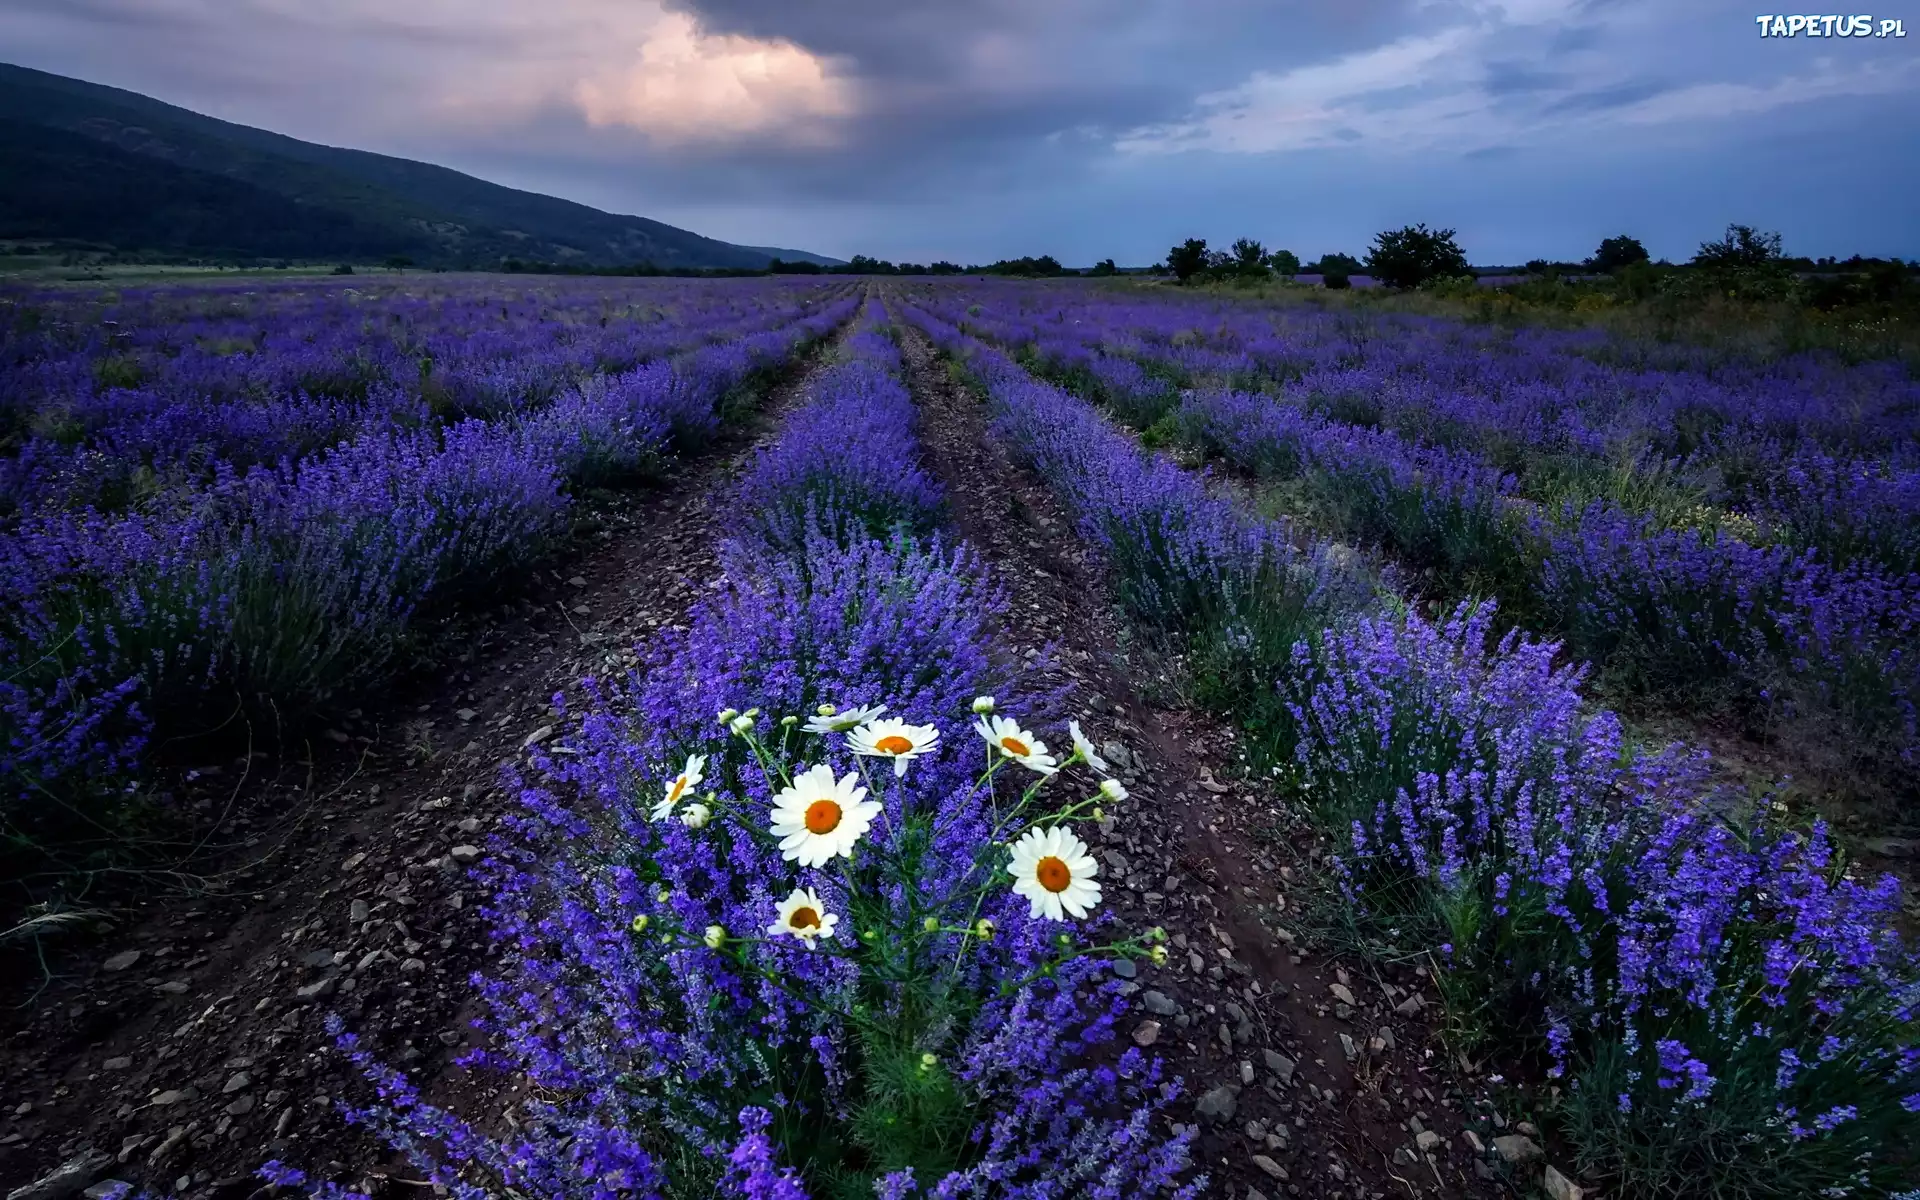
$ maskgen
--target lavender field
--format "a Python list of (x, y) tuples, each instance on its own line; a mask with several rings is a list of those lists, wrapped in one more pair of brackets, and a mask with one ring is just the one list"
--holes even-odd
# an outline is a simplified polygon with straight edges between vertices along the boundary
[[(55, 914), (46, 880), (99, 869), (117, 837), (180, 812), (189, 766), (235, 749), (237, 725), (318, 730), (398, 688), (475, 739), (424, 733), (419, 761), (381, 775), (403, 836), (366, 825), (382, 790), (295, 834), (273, 868), (231, 892), (272, 915), (180, 970), (150, 946), (50, 993), (83, 1014), (96, 986), (133, 1033), (53, 1036), (57, 1017), (22, 1019), (7, 1060), (41, 1107), (1, 1149), (26, 1179), (94, 1151), (89, 1181), (218, 1200), (270, 1184), (340, 1195), (822, 1197), (1913, 1196), (1920, 1103), (1920, 999), (1901, 882), (1855, 864), (1910, 824), (1920, 803), (1920, 382), (1895, 365), (1745, 360), (1678, 344), (1473, 325), (1330, 303), (1249, 303), (1134, 284), (406, 276), (0, 295), (0, 824), (22, 892)], [(536, 707), (436, 682), (448, 632), (580, 563), (560, 612), (580, 656), (496, 648), (543, 691)], [(589, 505), (630, 518), (607, 547), (574, 536)]]

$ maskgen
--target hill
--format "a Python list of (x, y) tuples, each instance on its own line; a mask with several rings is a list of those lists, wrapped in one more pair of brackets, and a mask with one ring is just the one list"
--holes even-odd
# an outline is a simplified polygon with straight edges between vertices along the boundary
[(369, 260), (402, 254), (426, 266), (491, 267), (508, 258), (602, 267), (647, 262), (663, 267), (759, 268), (771, 260), (836, 262), (804, 251), (734, 245), (642, 217), (611, 214), (581, 204), (497, 185), (444, 167), (370, 152), (325, 146), (208, 117), (136, 93), (0, 63), (0, 239), (54, 239), (127, 251), (217, 257)]

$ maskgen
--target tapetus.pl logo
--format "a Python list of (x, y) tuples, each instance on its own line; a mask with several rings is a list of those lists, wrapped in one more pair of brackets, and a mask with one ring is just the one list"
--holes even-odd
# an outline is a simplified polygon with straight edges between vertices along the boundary
[(1869, 15), (1806, 14), (1800, 15), (1765, 14), (1756, 16), (1755, 20), (1762, 38), (1794, 37), (1901, 38), (1907, 37), (1902, 18), (1875, 18)]

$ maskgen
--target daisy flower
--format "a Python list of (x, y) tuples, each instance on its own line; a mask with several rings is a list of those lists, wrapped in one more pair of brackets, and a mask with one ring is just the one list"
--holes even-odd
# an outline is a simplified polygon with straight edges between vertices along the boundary
[(816, 937), (833, 937), (839, 917), (829, 912), (815, 891), (810, 888), (796, 888), (778, 907), (778, 918), (766, 929), (770, 936), (789, 935), (801, 940), (809, 950), (813, 948)]
[(1119, 780), (1109, 778), (1101, 781), (1100, 790), (1101, 794), (1110, 801), (1118, 802), (1126, 800), (1130, 794)]
[(870, 721), (855, 729), (848, 736), (848, 746), (857, 755), (893, 758), (895, 776), (904, 776), (910, 760), (937, 751), (939, 735), (937, 728), (931, 725), (917, 726), (896, 718), (883, 718)]
[(650, 820), (657, 822), (669, 816), (682, 797), (702, 782), (706, 759), (704, 755), (695, 754), (689, 757), (682, 772), (669, 783), (665, 797), (650, 810)]
[(1074, 747), (1084, 761), (1094, 770), (1102, 774), (1108, 773), (1108, 765), (1096, 750), (1092, 743), (1085, 737), (1077, 720), (1070, 720), (1069, 725), (1070, 736)]
[(858, 786), (859, 774), (853, 771), (836, 781), (831, 767), (821, 763), (795, 776), (793, 783), (775, 795), (771, 829), (779, 838), (783, 857), (805, 867), (818, 867), (835, 856), (851, 857), (853, 847), (882, 809), (878, 802), (866, 800), (866, 788)]
[(1093, 880), (1099, 869), (1084, 843), (1065, 827), (1057, 826), (1048, 829), (1030, 828), (1013, 846), (1009, 873), (1014, 877), (1013, 890), (1029, 900), (1031, 917), (1057, 920), (1084, 918), (1102, 898), (1101, 885)]
[(973, 729), (986, 741), (1006, 756), (1043, 775), (1051, 775), (1057, 771), (1056, 761), (1048, 752), (1045, 744), (1023, 729), (1014, 721), (1000, 716), (986, 716), (975, 722)]
[(846, 732), (874, 720), (887, 710), (885, 705), (858, 706), (843, 712), (834, 711), (830, 705), (821, 705), (816, 711), (818, 715), (808, 720), (802, 727), (804, 731), (820, 735)]

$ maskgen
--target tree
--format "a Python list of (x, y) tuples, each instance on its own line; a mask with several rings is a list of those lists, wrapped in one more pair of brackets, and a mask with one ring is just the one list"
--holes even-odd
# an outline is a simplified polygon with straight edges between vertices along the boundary
[(1271, 252), (1267, 257), (1267, 266), (1275, 274), (1288, 277), (1299, 274), (1301, 270), (1301, 263), (1297, 256), (1290, 251), (1282, 249)]
[(415, 265), (415, 260), (410, 256), (403, 254), (396, 254), (386, 257), (384, 264), (387, 268), (394, 270), (403, 270)]
[(1114, 259), (1108, 258), (1098, 262), (1091, 268), (1089, 275), (1099, 277), (1112, 276), (1118, 274), (1118, 269)]
[(1208, 257), (1207, 242), (1203, 239), (1191, 238), (1169, 251), (1166, 261), (1168, 268), (1183, 285), (1206, 268)]
[(1594, 254), (1583, 264), (1590, 270), (1600, 273), (1611, 273), (1635, 264), (1648, 262), (1651, 257), (1640, 241), (1630, 236), (1620, 235), (1604, 239)]
[(1304, 269), (1311, 273), (1349, 275), (1361, 271), (1361, 264), (1359, 260), (1343, 253), (1336, 252), (1325, 255), (1317, 262)]
[(1430, 279), (1468, 274), (1469, 268), (1465, 255), (1454, 240), (1455, 231), (1451, 229), (1430, 230), (1423, 223), (1377, 234), (1366, 260), (1369, 273), (1380, 282), (1395, 288), (1413, 288)]
[(1702, 243), (1692, 261), (1695, 266), (1725, 270), (1755, 270), (1777, 266), (1782, 256), (1782, 238), (1778, 232), (1762, 232), (1748, 225), (1730, 224), (1720, 241)]
[(1231, 248), (1231, 261), (1229, 265), (1232, 273), (1241, 277), (1258, 277), (1268, 274), (1266, 249), (1259, 241), (1243, 237), (1234, 242)]

